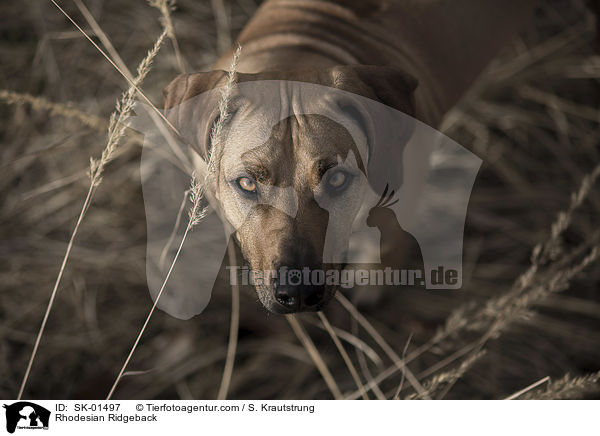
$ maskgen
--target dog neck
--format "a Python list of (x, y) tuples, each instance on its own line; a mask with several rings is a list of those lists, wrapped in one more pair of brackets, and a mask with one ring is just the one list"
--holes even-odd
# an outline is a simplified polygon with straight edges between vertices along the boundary
[[(239, 36), (239, 41), (243, 48), (238, 71), (252, 73), (269, 70), (297, 70), (355, 64), (390, 66), (404, 70), (418, 79), (419, 85), (415, 93), (417, 105), (417, 118), (436, 127), (445, 112), (454, 106), (487, 64), (517, 31), (530, 14), (537, 0), (462, 0), (458, 1), (432, 0), (417, 2), (398, 0), (266, 0)], [(218, 60), (217, 68), (227, 69), (231, 61), (231, 51)]]
[[(366, 15), (360, 9), (364, 2), (352, 6), (350, 1), (290, 0), (271, 0), (263, 4), (239, 36), (239, 42), (242, 46), (242, 55), (238, 64), (238, 71), (250, 73), (272, 70), (298, 70), (356, 64), (392, 66), (399, 68), (420, 80), (415, 96), (417, 104), (417, 118), (431, 125), (438, 125), (446, 105), (441, 99), (443, 95), (440, 89), (436, 89), (436, 82), (420, 59), (408, 44), (402, 44), (402, 38), (396, 38), (388, 29), (382, 28), (375, 18), (385, 2), (377, 0), (369, 0), (371, 13)], [(217, 62), (216, 68), (229, 69), (233, 49)]]

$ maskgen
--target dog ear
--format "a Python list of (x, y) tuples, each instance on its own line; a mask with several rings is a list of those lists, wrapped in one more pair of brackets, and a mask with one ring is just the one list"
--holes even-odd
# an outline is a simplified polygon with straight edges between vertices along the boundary
[(404, 149), (414, 130), (417, 122), (413, 117), (415, 113), (414, 91), (418, 84), (417, 80), (407, 73), (397, 68), (365, 65), (334, 66), (330, 71), (332, 86), (348, 92), (372, 99), (382, 104), (369, 104), (367, 109), (364, 104), (345, 103), (341, 108), (361, 124), (366, 133), (368, 144), (368, 153), (367, 176), (370, 184), (375, 191), (381, 193), (386, 186), (397, 191), (403, 183), (403, 155)]
[(412, 116), (415, 112), (414, 91), (418, 84), (417, 79), (400, 69), (384, 66), (362, 65), (347, 65), (333, 67), (330, 71), (333, 86), (346, 91), (376, 100), (388, 106)]
[(163, 91), (164, 103), (165, 109), (170, 109), (180, 104), (185, 101), (219, 85), (222, 80), (226, 76), (226, 72), (222, 70), (212, 70), (214, 71), (192, 73), (188, 74), (182, 74), (176, 77)]
[(163, 90), (165, 115), (170, 122), (177, 128), (183, 141), (187, 143), (206, 160), (210, 146), (210, 130), (218, 114), (218, 103), (221, 92), (207, 92), (225, 83), (227, 72), (220, 70), (214, 70), (207, 72), (201, 72), (179, 75)]

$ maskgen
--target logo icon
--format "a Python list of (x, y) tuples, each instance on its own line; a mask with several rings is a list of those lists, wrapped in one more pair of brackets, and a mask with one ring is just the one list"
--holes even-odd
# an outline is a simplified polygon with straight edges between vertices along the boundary
[(14, 433), (16, 429), (48, 429), (50, 416), (51, 412), (43, 407), (31, 402), (22, 401), (9, 405), (2, 405), (6, 410), (6, 428), (9, 433)]

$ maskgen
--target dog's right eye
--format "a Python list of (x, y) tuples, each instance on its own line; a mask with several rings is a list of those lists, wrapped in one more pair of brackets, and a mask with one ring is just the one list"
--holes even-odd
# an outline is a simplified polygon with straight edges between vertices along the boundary
[(247, 194), (256, 194), (257, 190), (256, 182), (252, 179), (248, 177), (241, 177), (236, 180), (237, 186), (238, 186), (240, 190)]

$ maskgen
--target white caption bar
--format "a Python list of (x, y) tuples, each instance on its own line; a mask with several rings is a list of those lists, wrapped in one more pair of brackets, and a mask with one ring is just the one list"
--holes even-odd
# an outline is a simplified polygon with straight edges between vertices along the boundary
[(141, 434), (146, 436), (172, 434), (252, 434), (285, 436), (315, 434), (371, 435), (375, 431), (383, 431), (387, 434), (455, 434), (463, 436), (472, 435), (542, 434), (546, 435), (587, 434), (598, 432), (598, 401), (403, 401), (370, 402), (330, 401), (86, 401), (42, 401), (4, 401), (0, 434), (30, 435), (110, 435)]

